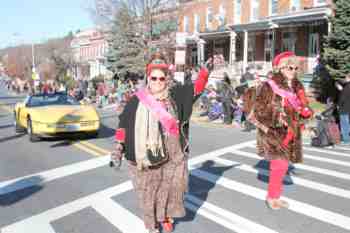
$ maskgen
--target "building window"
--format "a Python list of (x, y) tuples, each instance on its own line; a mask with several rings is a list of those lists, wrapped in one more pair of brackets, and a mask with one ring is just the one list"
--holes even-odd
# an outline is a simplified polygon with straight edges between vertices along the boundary
[(269, 15), (276, 15), (278, 12), (278, 0), (270, 0), (269, 11)]
[(183, 22), (184, 26), (183, 24), (184, 32), (189, 32), (189, 21), (188, 16), (184, 16)]
[(273, 33), (271, 31), (267, 31), (265, 34), (264, 45), (264, 53), (265, 61), (271, 61), (272, 59), (272, 47)]
[(283, 32), (282, 39), (282, 51), (290, 51), (295, 52), (296, 37), (296, 33), (292, 31), (287, 31), (289, 32)]
[(234, 23), (237, 24), (241, 24), (241, 0), (235, 0), (234, 15)]
[(314, 0), (314, 6), (319, 6), (326, 5), (327, 4), (327, 0)]
[(213, 14), (212, 7), (208, 7), (207, 9), (206, 16), (206, 29), (210, 29), (211, 27), (211, 23), (213, 19)]
[(251, 14), (250, 21), (257, 21), (259, 18), (259, 0), (252, 0), (251, 5), (252, 3), (251, 8)]
[(226, 21), (225, 22), (226, 18), (226, 12), (224, 6), (221, 4), (219, 8), (219, 13), (217, 19), (219, 23), (220, 27), (221, 26), (225, 25)]
[(198, 14), (195, 14), (194, 17), (194, 31), (196, 32), (200, 32), (200, 18)]
[(291, 11), (299, 11), (300, 9), (300, 0), (291, 0), (291, 6), (290, 7)]

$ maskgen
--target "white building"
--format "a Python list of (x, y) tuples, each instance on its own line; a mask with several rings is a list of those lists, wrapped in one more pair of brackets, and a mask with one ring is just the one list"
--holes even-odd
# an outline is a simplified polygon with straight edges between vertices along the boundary
[(89, 80), (97, 76), (102, 75), (106, 77), (113, 75), (106, 68), (104, 64), (105, 62), (105, 55), (107, 51), (108, 46), (105, 35), (96, 28), (84, 30), (76, 34), (71, 42), (71, 46), (76, 64), (74, 75), (77, 80), (85, 79)]

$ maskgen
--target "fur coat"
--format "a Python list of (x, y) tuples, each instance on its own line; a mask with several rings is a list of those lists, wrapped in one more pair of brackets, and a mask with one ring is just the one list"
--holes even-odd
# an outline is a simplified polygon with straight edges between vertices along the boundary
[[(257, 144), (258, 154), (269, 160), (274, 159), (286, 159), (294, 163), (302, 162), (303, 158), (302, 153), (302, 138), (301, 129), (303, 126), (303, 121), (298, 112), (289, 105), (284, 104), (282, 97), (274, 93), (269, 84), (266, 82), (263, 83), (260, 91), (256, 98), (254, 113), (257, 121), (261, 123), (268, 128), (267, 133), (258, 128), (258, 137)], [(292, 88), (288, 87), (287, 79), (280, 74), (276, 74), (271, 78), (280, 88), (297, 93), (302, 90), (304, 94), (304, 88), (301, 82), (296, 77), (292, 82)], [(288, 126), (292, 126), (294, 133), (294, 138), (289, 142), (288, 146), (284, 147), (282, 146), (283, 140), (287, 135), (288, 130)], [(303, 103), (304, 107), (309, 107), (305, 97), (301, 102)]]

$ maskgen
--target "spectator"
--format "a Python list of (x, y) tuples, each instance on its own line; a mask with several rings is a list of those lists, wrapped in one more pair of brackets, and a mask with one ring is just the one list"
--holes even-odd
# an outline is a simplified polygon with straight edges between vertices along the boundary
[(338, 105), (340, 121), (340, 125), (342, 137), (342, 143), (348, 145), (350, 145), (350, 135), (349, 137), (350, 129), (349, 117), (350, 113), (350, 100), (349, 102), (350, 96), (350, 72), (345, 78), (344, 82), (340, 83), (341, 82), (336, 82), (336, 87), (340, 92), (338, 101)]
[(248, 85), (248, 81), (254, 80), (254, 76), (251, 72), (251, 70), (249, 66), (248, 68), (247, 66), (246, 71), (242, 76), (240, 80), (240, 85), (236, 87), (236, 91), (239, 96), (243, 95), (245, 91), (249, 86)]
[(233, 103), (234, 91), (231, 85), (231, 82), (229, 78), (227, 73), (224, 73), (224, 79), (221, 94), (221, 100), (223, 108), (224, 116), (224, 124), (232, 124), (233, 114)]

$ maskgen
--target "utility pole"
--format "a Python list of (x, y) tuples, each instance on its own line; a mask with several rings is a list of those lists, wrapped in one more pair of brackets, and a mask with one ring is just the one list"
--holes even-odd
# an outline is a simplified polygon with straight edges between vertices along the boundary
[(33, 69), (32, 67), (34, 73), (35, 71), (35, 56), (34, 43), (32, 43), (32, 65)]

